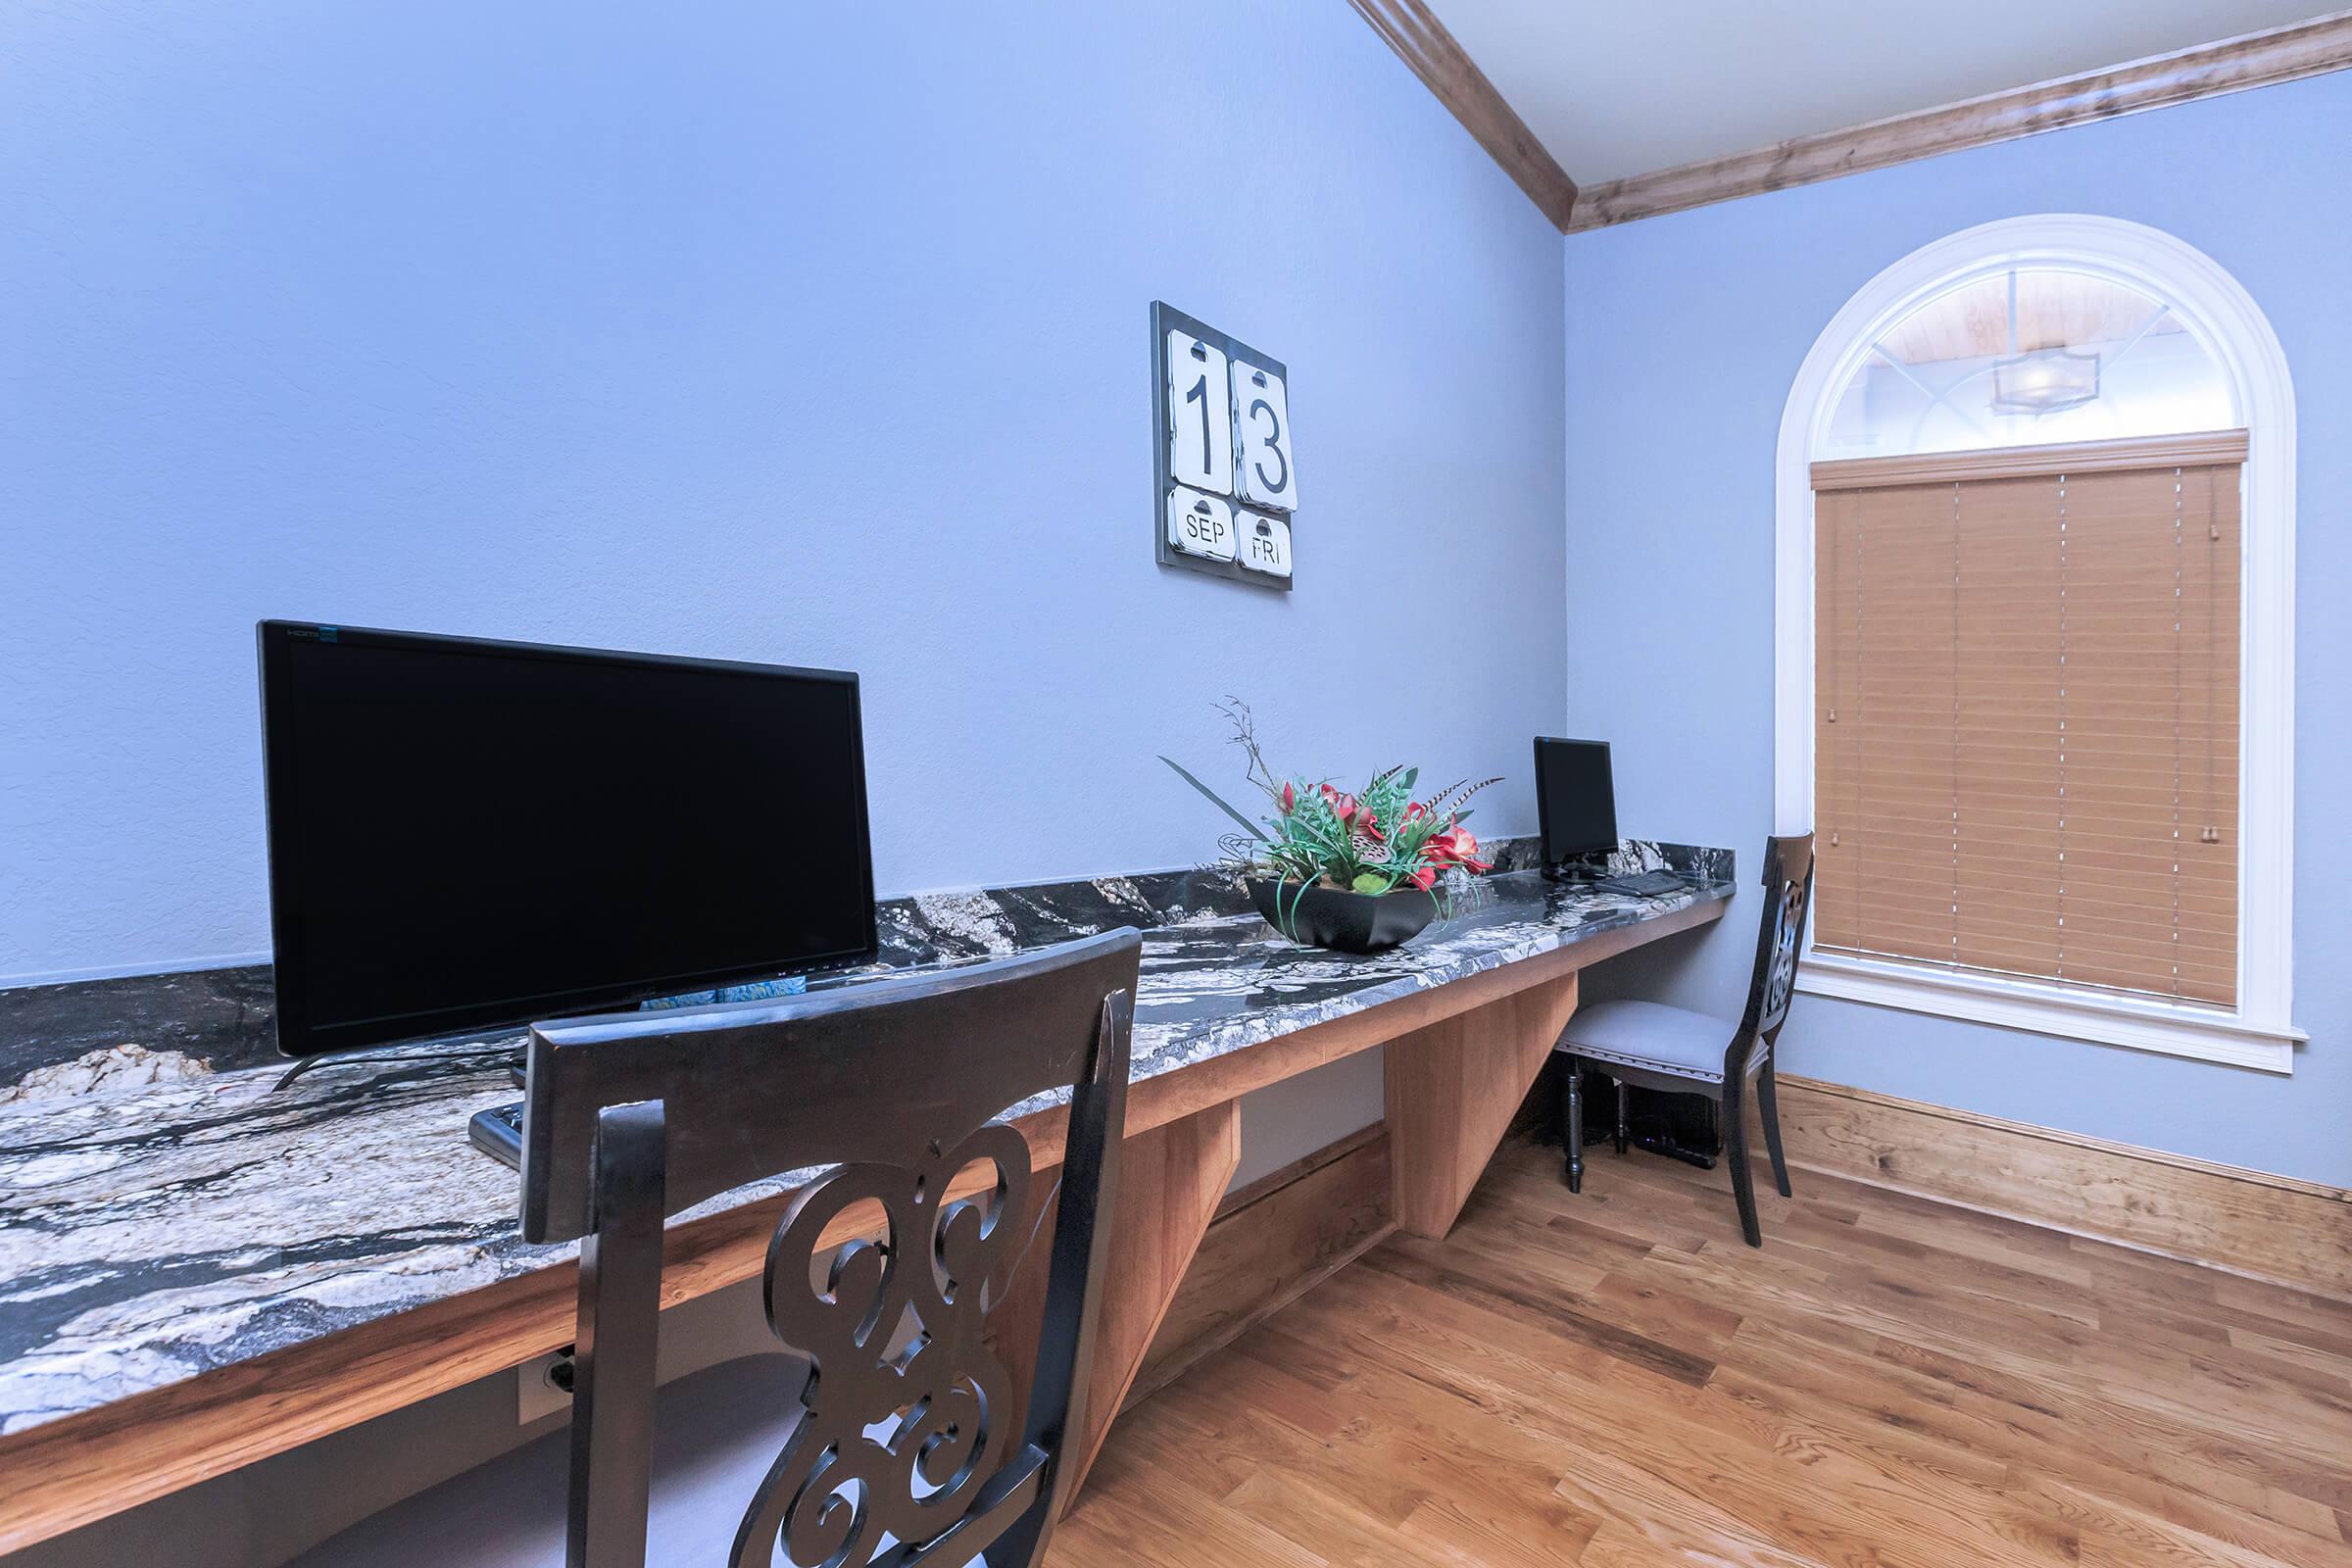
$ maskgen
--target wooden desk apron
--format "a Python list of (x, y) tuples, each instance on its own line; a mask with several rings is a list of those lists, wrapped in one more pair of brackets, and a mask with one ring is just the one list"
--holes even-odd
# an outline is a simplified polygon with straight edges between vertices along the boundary
[[(511, 1085), (477, 1056), (336, 1066), (273, 1094), (274, 1071), (254, 1068), (127, 1091), (0, 1104), (0, 1553), (18, 1548), (543, 1354), (570, 1339), (577, 1249), (525, 1246), (516, 1234), (514, 1174), (468, 1148), (463, 1130), (471, 1112), (514, 1097)], [(1238, 1097), (1374, 1045), (1396, 1042), (1386, 1070), (1398, 1224), (1434, 1236), (1448, 1227), (1575, 1004), (1577, 970), (1611, 954), (1717, 919), (1733, 890), (1728, 854), (1677, 850), (1685, 890), (1645, 901), (1563, 889), (1527, 872), (1492, 877), (1409, 947), (1369, 959), (1302, 951), (1274, 938), (1253, 914), (1196, 917), (1147, 930), (1137, 1015), (1126, 1171), (1114, 1221), (1129, 1265), (1102, 1310), (1096, 1408), (1082, 1468), (1128, 1386), (1239, 1157)], [(756, 1275), (786, 1197), (811, 1173), (798, 1172), (710, 1201), (671, 1221), (662, 1293), (668, 1305)], [(1041, 1100), (1013, 1113), (1041, 1167), (1059, 1161), (1064, 1108)], [(1016, 1287), (1004, 1310), (1019, 1324), (1025, 1291)]]

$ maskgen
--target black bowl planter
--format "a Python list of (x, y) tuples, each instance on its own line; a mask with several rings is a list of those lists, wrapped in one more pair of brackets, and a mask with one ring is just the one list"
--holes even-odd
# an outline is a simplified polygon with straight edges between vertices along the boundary
[(1299, 884), (1253, 877), (1248, 880), (1250, 894), (1260, 915), (1280, 933), (1298, 943), (1364, 956), (1396, 947), (1421, 932), (1438, 914), (1438, 906), (1432, 893), (1403, 887), (1383, 895), (1358, 894), (1315, 884), (1302, 888)]

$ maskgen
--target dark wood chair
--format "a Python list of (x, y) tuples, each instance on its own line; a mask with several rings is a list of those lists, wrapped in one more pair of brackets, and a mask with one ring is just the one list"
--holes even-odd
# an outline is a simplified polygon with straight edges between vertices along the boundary
[[(609, 1568), (700, 1564), (1028, 1568), (1040, 1561), (1060, 1504), (1064, 1435), (1080, 1430), (1123, 1130), (1139, 935), (1124, 929), (1020, 957), (780, 1001), (541, 1025), (531, 1031), (524, 1132), (523, 1233), (532, 1242), (582, 1240), (571, 1426), (362, 1522), (301, 1560), (307, 1564)], [(787, 1352), (714, 1367), (657, 1389), (655, 1359), (664, 1218), (749, 1182), (828, 1166), (796, 1193), (770, 1242), (763, 1285), (768, 1325)], [(1004, 1365), (982, 1339), (990, 1307), (1032, 1229), (1030, 1148), (999, 1115), (1056, 1087), (1072, 1093), (1040, 1338), (1024, 1415)], [(820, 1249), (826, 1226), (868, 1200), (882, 1216), (880, 1239)]]
[(1747, 1086), (1752, 1077), (1767, 1148), (1779, 1192), (1791, 1196), (1778, 1123), (1774, 1072), (1774, 1048), (1788, 1014), (1812, 896), (1813, 835), (1770, 838), (1764, 862), (1765, 903), (1748, 1001), (1739, 1023), (1654, 1003), (1626, 1001), (1601, 1003), (1573, 1016), (1554, 1049), (1566, 1055), (1561, 1076), (1567, 1186), (1581, 1192), (1584, 1138), (1582, 1069), (1588, 1064), (1614, 1081), (1616, 1089), (1615, 1146), (1621, 1155), (1629, 1149), (1626, 1097), (1629, 1086), (1710, 1097), (1716, 1103), (1740, 1219), (1747, 1245), (1761, 1246), (1745, 1133)]

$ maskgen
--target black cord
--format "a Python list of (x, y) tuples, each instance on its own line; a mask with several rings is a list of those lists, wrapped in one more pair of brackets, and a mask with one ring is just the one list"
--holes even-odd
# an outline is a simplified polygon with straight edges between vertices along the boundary
[(330, 1065), (374, 1066), (391, 1063), (462, 1061), (485, 1055), (495, 1054), (518, 1061), (522, 1054), (512, 1044), (496, 1046), (484, 1045), (471, 1050), (448, 1049), (427, 1052), (414, 1051), (369, 1054), (329, 1053), (306, 1057), (285, 1072), (272, 1086), (271, 1093), (280, 1092), (311, 1071)]

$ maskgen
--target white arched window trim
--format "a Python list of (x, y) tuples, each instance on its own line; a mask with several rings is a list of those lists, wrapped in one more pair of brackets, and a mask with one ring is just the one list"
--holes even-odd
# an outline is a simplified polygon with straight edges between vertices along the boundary
[(1776, 820), (1782, 833), (1813, 827), (1814, 523), (1810, 466), (1842, 389), (1873, 344), (1909, 311), (1969, 276), (2014, 268), (2058, 267), (2101, 272), (2168, 302), (2231, 380), (2238, 416), (2250, 433), (2244, 487), (2238, 1006), (2233, 1010), (2101, 996), (2060, 985), (1928, 970), (1918, 966), (1808, 952), (1797, 984), (1809, 993), (2060, 1036), (2288, 1073), (2301, 1034), (2291, 1023), (2293, 662), (2295, 425), (2292, 388), (2283, 351), (2261, 310), (2231, 275), (2205, 254), (2165, 232), (2121, 220), (2083, 215), (2043, 215), (1990, 222), (1932, 243), (1886, 269), (1860, 290), (1821, 334), (1799, 370), (1785, 410), (1778, 443), (1776, 500)]

